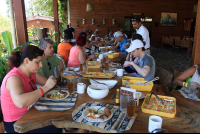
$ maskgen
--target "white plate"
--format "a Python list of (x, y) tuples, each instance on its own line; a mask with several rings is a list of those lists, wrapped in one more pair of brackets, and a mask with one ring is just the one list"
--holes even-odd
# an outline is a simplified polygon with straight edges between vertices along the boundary
[(79, 71), (79, 67), (68, 67), (64, 70), (67, 71), (69, 71), (70, 68), (70, 71), (75, 71), (75, 72)]
[[(87, 120), (89, 122), (105, 122), (111, 119), (113, 115), (112, 110), (111, 112), (111, 116), (108, 118), (103, 120), (101, 119), (96, 119), (88, 118), (85, 114), (86, 108), (82, 113), (83, 118)], [(106, 107), (99, 108), (102, 106), (92, 106), (90, 107), (89, 108), (90, 109), (94, 108), (94, 110), (98, 110), (96, 109), (101, 108), (99, 110), (105, 111), (104, 110)], [(88, 109), (88, 108), (87, 108), (87, 109)]]
[[(53, 100), (53, 99), (48, 98), (47, 96), (48, 94), (52, 94), (57, 91), (58, 91), (58, 88), (55, 88), (57, 89), (46, 93), (44, 97), (48, 100)], [(54, 100), (55, 101), (60, 100), (62, 100), (68, 97), (69, 96), (69, 92), (67, 90), (63, 90), (61, 87), (61, 91), (66, 92), (68, 94), (63, 98)]]

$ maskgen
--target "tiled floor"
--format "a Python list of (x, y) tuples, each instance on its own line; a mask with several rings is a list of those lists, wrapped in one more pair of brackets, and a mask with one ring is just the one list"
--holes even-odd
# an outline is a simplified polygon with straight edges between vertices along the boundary
[(156, 67), (160, 67), (167, 70), (168, 71), (173, 74), (174, 72), (174, 70), (178, 70), (181, 69), (181, 71), (185, 71), (186, 69), (190, 67), (191, 57), (192, 54), (190, 54), (189, 58), (187, 55), (187, 49), (183, 48), (180, 50), (179, 48), (175, 48), (175, 49), (174, 53), (173, 50), (172, 46), (166, 47), (160, 48), (162, 47), (157, 47), (151, 46), (151, 54), (154, 58), (156, 63)]

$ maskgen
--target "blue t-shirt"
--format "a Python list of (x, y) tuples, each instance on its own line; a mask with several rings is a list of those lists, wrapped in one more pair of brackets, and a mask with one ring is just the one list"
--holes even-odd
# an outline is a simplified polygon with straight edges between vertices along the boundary
[(124, 49), (124, 45), (127, 44), (127, 39), (125, 37), (124, 39), (120, 44), (120, 52), (122, 52), (129, 53)]

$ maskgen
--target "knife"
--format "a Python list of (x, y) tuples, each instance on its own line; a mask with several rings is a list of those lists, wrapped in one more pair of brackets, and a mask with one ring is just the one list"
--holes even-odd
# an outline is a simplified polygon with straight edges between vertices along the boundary
[(71, 101), (74, 96), (74, 94), (72, 94), (72, 96), (70, 100), (70, 103)]
[(123, 119), (126, 114), (124, 113), (123, 113), (118, 122), (114, 129), (114, 130), (118, 130), (119, 125), (120, 125), (123, 120)]

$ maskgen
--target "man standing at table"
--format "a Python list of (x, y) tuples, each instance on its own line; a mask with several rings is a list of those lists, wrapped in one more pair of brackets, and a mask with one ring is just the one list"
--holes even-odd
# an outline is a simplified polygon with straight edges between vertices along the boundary
[(134, 75), (137, 77), (141, 77), (145, 79), (146, 80), (152, 80), (154, 78), (155, 74), (155, 61), (153, 57), (148, 54), (145, 53), (144, 42), (138, 39), (135, 40), (131, 42), (132, 45), (127, 49), (125, 50), (130, 53), (131, 53), (132, 56), (137, 58), (133, 61), (125, 61), (124, 66), (125, 67), (131, 66), (133, 68), (138, 72)]
[[(41, 39), (39, 44), (39, 48), (42, 50), (44, 50), (44, 56), (42, 62), (42, 67), (39, 71), (40, 74), (47, 78), (48, 78), (52, 75), (54, 75), (54, 68), (58, 66), (59, 66), (60, 71), (64, 70), (63, 69), (63, 64), (62, 60), (61, 60), (54, 55), (54, 47), (53, 43), (54, 44), (53, 40), (49, 39), (45, 38), (47, 39)], [(56, 81), (59, 81), (60, 77), (56, 79), (58, 80)]]
[(133, 18), (132, 21), (133, 28), (135, 29), (137, 34), (140, 34), (143, 38), (144, 43), (145, 41), (145, 47), (144, 45), (145, 50), (145, 54), (146, 53), (150, 55), (150, 43), (149, 32), (146, 27), (143, 26), (141, 21), (140, 17), (137, 16)]

